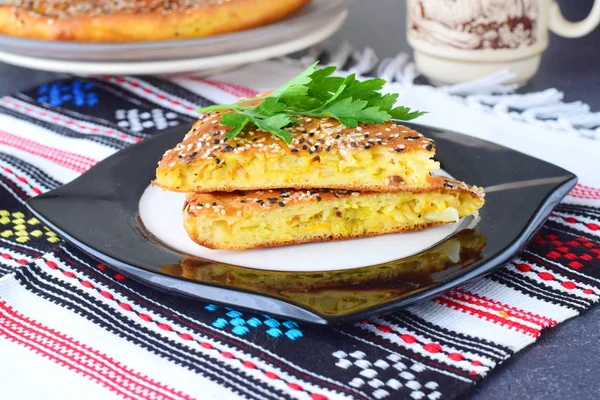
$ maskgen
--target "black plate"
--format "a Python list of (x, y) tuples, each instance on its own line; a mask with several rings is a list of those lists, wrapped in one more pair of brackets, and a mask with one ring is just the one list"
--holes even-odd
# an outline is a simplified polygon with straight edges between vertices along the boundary
[(576, 184), (577, 178), (566, 170), (504, 147), (461, 134), (416, 125), (406, 124), (436, 141), (438, 158), (445, 170), (458, 179), (486, 188), (486, 203), (480, 213), (480, 220), (474, 230), (464, 230), (420, 254), (381, 265), (341, 271), (299, 273), (264, 271), (204, 260), (178, 252), (162, 244), (144, 229), (139, 218), (138, 203), (143, 192), (154, 177), (156, 163), (165, 150), (177, 144), (187, 132), (188, 127), (179, 127), (121, 151), (96, 165), (76, 180), (55, 190), (30, 199), (27, 204), (32, 212), (54, 230), (89, 253), (124, 273), (161, 289), (206, 300), (260, 311), (315, 323), (325, 324), (365, 318), (389, 312), (481, 276), (506, 263), (520, 251), (549, 215), (551, 211)]

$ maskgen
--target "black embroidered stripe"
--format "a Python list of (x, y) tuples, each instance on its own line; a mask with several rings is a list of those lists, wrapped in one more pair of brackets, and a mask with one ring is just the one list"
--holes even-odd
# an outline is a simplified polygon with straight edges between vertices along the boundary
[(0, 152), (0, 159), (11, 166), (21, 171), (38, 182), (42, 185), (47, 189), (53, 189), (58, 187), (62, 185), (62, 183), (47, 174), (39, 168), (22, 160), (11, 155), (6, 153)]
[(18, 267), (14, 266), (10, 266), (5, 264), (0, 263), (0, 278), (8, 274), (13, 272)]
[(550, 303), (559, 305), (566, 308), (582, 311), (589, 307), (594, 302), (581, 299), (576, 297), (563, 294), (551, 289), (542, 287), (540, 284), (525, 276), (519, 276), (509, 271), (503, 269), (489, 276), (494, 281), (503, 284), (513, 289), (521, 292), (532, 297), (537, 298)]
[[(40, 249), (29, 246), (28, 245), (19, 243), (0, 237), (0, 252), (2, 248), (10, 250), (16, 253), (22, 254), (30, 258), (36, 258), (42, 255), (44, 253)], [(20, 211), (27, 215), (29, 214), (25, 211)]]
[(587, 217), (595, 219), (600, 219), (600, 209), (593, 208), (588, 206), (573, 204), (569, 204), (565, 203), (558, 206), (555, 211), (568, 213), (571, 214), (576, 214)]
[(0, 174), (0, 189), (4, 189), (10, 196), (18, 200), (23, 203), (31, 196), (27, 193), (18, 185), (11, 179), (7, 178), (1, 171)]
[(391, 320), (400, 326), (411, 328), (419, 335), (433, 338), (436, 342), (449, 345), (463, 351), (475, 352), (492, 359), (498, 363), (514, 353), (509, 348), (472, 336), (468, 336), (445, 328), (439, 325), (434, 325), (408, 311), (403, 311), (398, 313), (392, 314), (386, 318)]

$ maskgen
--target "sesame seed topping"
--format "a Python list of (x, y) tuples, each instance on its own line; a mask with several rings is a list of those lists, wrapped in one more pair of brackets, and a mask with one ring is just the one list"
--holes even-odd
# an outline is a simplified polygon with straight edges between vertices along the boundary
[(343, 155), (352, 152), (370, 150), (378, 146), (393, 153), (411, 150), (425, 149), (431, 152), (434, 148), (433, 141), (408, 128), (392, 123), (377, 125), (362, 124), (355, 128), (345, 127), (333, 119), (323, 118), (312, 118), (309, 126), (305, 118), (299, 118), (300, 124), (285, 129), (293, 135), (292, 143), (288, 145), (272, 134), (256, 130), (251, 124), (234, 139), (228, 140), (225, 137), (228, 128), (220, 124), (220, 114), (212, 113), (199, 120), (185, 137), (184, 141), (167, 152), (159, 165), (172, 167), (178, 164), (199, 160), (214, 159), (216, 164), (221, 164), (224, 158), (219, 155), (225, 153), (241, 154), (247, 151), (266, 153), (312, 154), (324, 152)]

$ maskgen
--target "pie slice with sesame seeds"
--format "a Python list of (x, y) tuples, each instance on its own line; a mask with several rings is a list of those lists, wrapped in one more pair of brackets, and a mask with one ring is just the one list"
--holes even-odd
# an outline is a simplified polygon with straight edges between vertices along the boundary
[(323, 188), (385, 192), (404, 190), (419, 190), (427, 185), (430, 172), (439, 168), (439, 164), (431, 158), (435, 155), (435, 146), (432, 140), (413, 130), (392, 121), (377, 125), (361, 124), (355, 128), (347, 127), (332, 119), (299, 117), (299, 123), (286, 129), (294, 136), (290, 145), (271, 134), (247, 127), (234, 139), (226, 139), (225, 134), (231, 127), (222, 125), (219, 113), (211, 113), (201, 118), (178, 145), (164, 154), (158, 165), (155, 184), (167, 190), (183, 192), (202, 192), (288, 188), (300, 189)]
[(237, 250), (264, 247), (269, 247), (309, 242), (366, 237), (389, 233), (414, 231), (441, 224), (458, 221), (462, 217), (476, 213), (484, 204), (484, 194), (483, 189), (469, 186), (462, 182), (436, 176), (428, 176), (426, 185), (419, 191), (373, 192), (321, 189), (306, 190), (290, 189), (211, 193), (188, 193), (183, 210), (184, 226), (190, 238), (200, 245), (213, 249)]

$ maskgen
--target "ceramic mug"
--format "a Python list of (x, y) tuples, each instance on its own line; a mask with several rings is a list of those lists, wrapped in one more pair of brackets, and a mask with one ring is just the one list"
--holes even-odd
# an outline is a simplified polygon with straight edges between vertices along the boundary
[(549, 43), (549, 30), (563, 37), (575, 38), (588, 34), (600, 24), (600, 0), (595, 0), (592, 11), (585, 20), (578, 22), (569, 22), (562, 15), (558, 4), (551, 0), (407, 0), (407, 19), (408, 41), (415, 51), (415, 61), (420, 72), (435, 84), (450, 84), (462, 82), (486, 76), (499, 70), (507, 68), (516, 74), (516, 82), (521, 85), (526, 83), (538, 70), (542, 53)]

